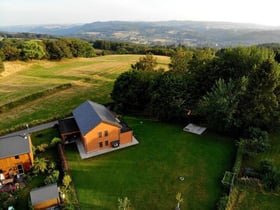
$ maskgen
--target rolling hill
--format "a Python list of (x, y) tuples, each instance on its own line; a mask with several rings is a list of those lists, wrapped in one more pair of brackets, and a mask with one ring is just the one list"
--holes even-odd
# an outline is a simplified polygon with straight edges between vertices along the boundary
[(46, 34), (64, 36), (72, 36), (94, 40), (99, 39), (120, 41), (143, 44), (158, 45), (182, 45), (196, 47), (220, 47), (244, 45), (254, 45), (266, 43), (276, 43), (280, 42), (280, 27), (272, 27), (250, 24), (222, 22), (181, 21), (170, 21), (148, 22), (111, 21), (106, 22), (96, 22), (84, 24), (66, 25), (48, 25), (26, 26), (14, 26), (0, 27), (0, 31), (7, 32), (25, 32)]

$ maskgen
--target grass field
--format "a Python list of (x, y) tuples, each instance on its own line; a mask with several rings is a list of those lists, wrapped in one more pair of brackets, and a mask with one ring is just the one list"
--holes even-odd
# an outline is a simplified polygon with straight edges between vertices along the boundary
[[(129, 69), (131, 64), (135, 63), (139, 59), (140, 55), (111, 55), (102, 57), (88, 58), (83, 58), (64, 60), (59, 62), (45, 61), (37, 61), (23, 62), (19, 61), (9, 62), (4, 62), (5, 70), (0, 77), (0, 106), (19, 99), (37, 92), (52, 88), (58, 85), (72, 83), (72, 88), (57, 92), (47, 96), (23, 104), (0, 114), (0, 118), (6, 120), (1, 120), (0, 125), (0, 131), (10, 129), (14, 127), (23, 126), (27, 123), (31, 124), (35, 124), (39, 122), (58, 117), (64, 116), (70, 113), (72, 109), (87, 99), (93, 100), (100, 103), (107, 103), (111, 101), (110, 96), (114, 81), (119, 74)], [(169, 58), (162, 56), (156, 56), (160, 67), (168, 69)]]
[[(155, 121), (130, 117), (126, 117), (125, 120), (133, 129), (136, 136), (141, 143), (136, 146), (90, 159), (85, 160), (81, 160), (77, 151), (75, 145), (66, 147), (67, 158), (69, 162), (71, 170), (71, 175), (77, 191), (82, 210), (110, 210), (117, 209), (117, 201), (118, 197), (128, 196), (135, 210), (144, 210), (159, 209), (170, 210), (175, 208), (176, 202), (175, 196), (177, 192), (181, 192), (185, 201), (181, 204), (182, 209), (215, 209), (216, 202), (221, 194), (221, 184), (220, 182), (225, 170), (229, 170), (232, 166), (232, 162), (235, 154), (232, 140), (210, 133), (200, 136), (186, 133), (182, 131), (183, 126), (162, 123)], [(186, 180), (180, 181), (177, 177), (184, 176)]]

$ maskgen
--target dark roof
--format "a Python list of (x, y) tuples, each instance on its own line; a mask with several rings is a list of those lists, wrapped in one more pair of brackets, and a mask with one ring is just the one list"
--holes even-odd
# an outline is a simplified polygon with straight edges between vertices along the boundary
[(121, 131), (121, 133), (127, 132), (133, 130), (124, 122), (120, 122), (121, 126), (122, 126)]
[(91, 101), (88, 100), (82, 104), (74, 110), (73, 109), (73, 114), (79, 128), (82, 134), (83, 135), (87, 135), (86, 134), (100, 123), (103, 122), (111, 124), (116, 126), (121, 127), (121, 126), (111, 113), (105, 106), (95, 103)]
[(41, 203), (57, 198), (59, 198), (58, 188), (56, 183), (54, 184), (46, 185), (46, 186), (38, 188), (32, 189), (30, 193), (31, 201), (32, 205), (40, 204)]
[(27, 137), (19, 135), (14, 135), (16, 136), (10, 136), (5, 138), (1, 138), (0, 141), (0, 158), (5, 158), (28, 153), (32, 152), (30, 150), (31, 146), (29, 141)]
[(58, 121), (58, 127), (61, 134), (75, 132), (79, 132), (79, 129), (77, 124), (74, 118), (66, 118), (68, 119), (63, 119)]

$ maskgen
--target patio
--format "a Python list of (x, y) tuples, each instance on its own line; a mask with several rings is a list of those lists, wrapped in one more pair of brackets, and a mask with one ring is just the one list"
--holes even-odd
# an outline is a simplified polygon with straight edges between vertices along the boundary
[(93, 157), (104, 154), (118, 150), (122, 149), (139, 144), (138, 140), (133, 136), (132, 138), (132, 142), (131, 143), (123, 144), (119, 145), (119, 147), (113, 148), (113, 147), (111, 148), (99, 150), (94, 151), (87, 153), (86, 153), (83, 145), (81, 141), (80, 140), (76, 140), (76, 144), (80, 155), (81, 159), (85, 159)]

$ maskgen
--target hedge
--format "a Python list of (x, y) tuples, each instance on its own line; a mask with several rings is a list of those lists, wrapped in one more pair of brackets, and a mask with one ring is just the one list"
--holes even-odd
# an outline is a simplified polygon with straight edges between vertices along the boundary
[(2, 113), (7, 110), (11, 109), (17, 106), (24, 104), (33, 100), (35, 100), (42, 97), (47, 96), (51, 94), (53, 94), (62, 90), (64, 90), (68, 89), (72, 87), (72, 85), (71, 83), (68, 83), (64, 84), (48, 89), (28, 95), (15, 101), (10, 102), (1, 106), (0, 107), (0, 113)]

